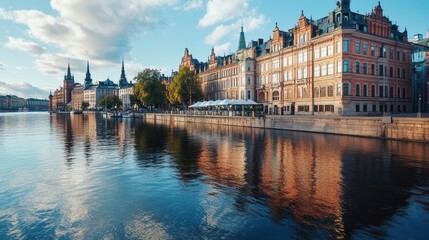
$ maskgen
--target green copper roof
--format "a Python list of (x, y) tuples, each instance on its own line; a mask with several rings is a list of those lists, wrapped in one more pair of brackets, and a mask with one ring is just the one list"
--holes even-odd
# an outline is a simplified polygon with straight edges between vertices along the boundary
[(241, 27), (240, 38), (239, 40), (238, 51), (246, 48), (245, 38), (244, 36), (243, 27)]

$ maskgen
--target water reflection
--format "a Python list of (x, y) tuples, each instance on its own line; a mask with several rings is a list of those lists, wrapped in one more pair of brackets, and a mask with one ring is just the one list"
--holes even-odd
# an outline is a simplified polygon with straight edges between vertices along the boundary
[[(343, 239), (347, 238), (423, 238), (427, 234), (429, 209), (429, 146), (423, 144), (329, 135), (174, 122), (159, 122), (125, 119), (106, 119), (100, 114), (69, 115), (53, 113), (53, 115), (6, 117), (0, 115), (0, 184), (6, 187), (0, 188), (0, 238), (36, 238), (43, 235), (49, 238), (68, 238), (91, 239), (111, 238), (214, 239), (275, 239), (294, 238), (298, 239), (321, 238)], [(14, 134), (9, 133), (14, 124), (20, 126)], [(22, 143), (22, 150), (13, 145), (13, 140)]]
[[(200, 124), (169, 123), (164, 126), (171, 129), (172, 133), (183, 131), (184, 133), (170, 135), (174, 142), (174, 153), (192, 153), (177, 161), (181, 174), (185, 168), (189, 175), (198, 174), (206, 177), (203, 182), (215, 185), (232, 187), (240, 194), (234, 205), (238, 211), (246, 211), (246, 204), (261, 203), (269, 209), (273, 222), (281, 223), (291, 218), (299, 223), (296, 230), (299, 237), (315, 237), (309, 234), (308, 227), (321, 228), (329, 231), (332, 238), (349, 238), (357, 230), (365, 229), (370, 226), (374, 229), (367, 235), (375, 237), (384, 237), (384, 229), (374, 230), (393, 218), (397, 214), (401, 215), (406, 207), (410, 204), (409, 199), (415, 188), (423, 187), (420, 197), (428, 192), (429, 151), (426, 144), (421, 144), (351, 137), (274, 131), (257, 129), (235, 128), (224, 126), (209, 126)], [(427, 212), (429, 204), (428, 199), (424, 198), (419, 202)], [(156, 127), (160, 128), (160, 123), (156, 123)]]

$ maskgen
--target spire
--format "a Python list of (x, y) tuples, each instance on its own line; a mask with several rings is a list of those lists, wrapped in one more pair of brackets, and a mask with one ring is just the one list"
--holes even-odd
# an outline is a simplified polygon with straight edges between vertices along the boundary
[(238, 51), (246, 48), (245, 38), (243, 28), (243, 26), (241, 26), (240, 39), (239, 37)]
[(70, 68), (70, 64), (68, 63), (67, 73), (64, 77), (65, 82), (66, 81), (70, 81), (74, 80), (74, 76), (72, 76)]
[(85, 89), (90, 87), (92, 85), (92, 81), (91, 76), (89, 65), (89, 61), (87, 61), (87, 70), (85, 80)]
[(122, 58), (122, 66), (120, 78), (119, 83), (119, 87), (123, 87), (129, 84), (128, 83), (128, 82), (126, 78), (124, 66), (124, 61)]

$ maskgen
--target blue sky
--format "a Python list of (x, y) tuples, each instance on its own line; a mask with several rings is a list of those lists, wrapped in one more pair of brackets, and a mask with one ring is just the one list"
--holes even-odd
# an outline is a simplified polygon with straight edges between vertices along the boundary
[[(86, 61), (90, 62), (93, 81), (109, 79), (118, 82), (122, 57), (125, 62), (125, 68), (128, 80), (132, 80), (137, 73), (145, 68), (156, 68), (169, 75), (172, 70), (177, 70), (185, 49), (188, 48), (193, 57), (202, 61), (207, 59), (213, 46), (218, 55), (227, 54), (236, 50), (241, 25), (243, 25), (247, 42), (261, 38), (267, 40), (271, 35), (277, 21), (280, 30), (287, 30), (295, 26), (302, 10), (305, 16), (317, 19), (325, 16), (336, 7), (336, 0), (305, 0), (299, 1), (283, 0), (129, 0), (0, 0), (0, 94), (12, 94), (24, 97), (46, 98), (50, 90), (54, 90), (60, 86), (69, 61), (76, 82), (83, 82), (86, 69)], [(427, 12), (429, 0), (383, 0), (381, 4), (385, 15), (403, 31), (406, 26), (410, 38), (416, 33), (422, 33), (425, 37), (429, 27)], [(377, 4), (378, 0), (351, 0), (352, 12), (369, 13)]]

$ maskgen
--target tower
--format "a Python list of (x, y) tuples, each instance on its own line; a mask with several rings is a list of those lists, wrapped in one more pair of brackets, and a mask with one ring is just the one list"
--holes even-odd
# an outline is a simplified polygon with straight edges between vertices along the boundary
[(87, 61), (87, 68), (86, 75), (85, 79), (84, 84), (85, 89), (89, 88), (92, 84), (92, 82), (89, 66), (89, 61)]
[(74, 75), (71, 74), (70, 65), (69, 63), (68, 66), (67, 73), (64, 77), (63, 97), (63, 103), (64, 109), (62, 110), (67, 110), (66, 107), (66, 106), (71, 100), (71, 93), (74, 88)]
[(241, 28), (241, 29), (239, 41), (238, 47), (237, 51), (239, 51), (246, 48), (245, 38), (243, 29), (243, 25)]
[(124, 61), (122, 58), (122, 66), (120, 78), (119, 83), (119, 87), (121, 88), (128, 85), (128, 82), (126, 78), (124, 67)]

